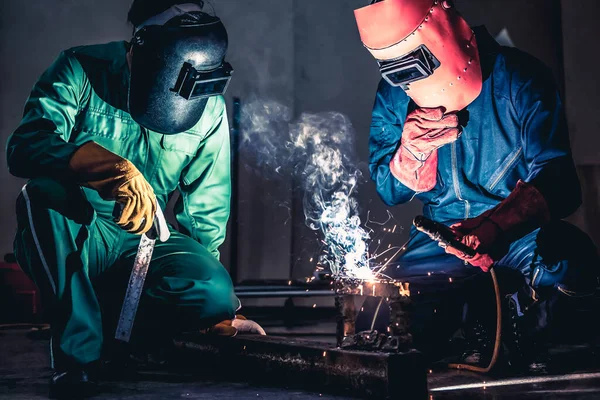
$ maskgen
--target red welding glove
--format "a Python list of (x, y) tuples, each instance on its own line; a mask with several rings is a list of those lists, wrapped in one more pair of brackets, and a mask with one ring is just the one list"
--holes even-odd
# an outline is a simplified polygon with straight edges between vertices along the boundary
[(450, 226), (461, 239), (463, 243), (477, 251), (477, 256), (470, 258), (450, 246), (446, 247), (446, 252), (466, 261), (472, 265), (478, 267), (487, 272), (491, 266), (505, 255), (511, 243), (547, 223), (550, 218), (549, 208), (545, 199), (535, 186), (518, 180), (517, 185), (508, 197), (495, 207), (475, 218), (469, 219)]
[(444, 145), (455, 141), (462, 134), (458, 124), (458, 117), (455, 113), (444, 114), (444, 108), (418, 108), (408, 114), (404, 126), (400, 147), (390, 162), (390, 169), (393, 176), (410, 189), (419, 192), (427, 192), (435, 187), (438, 160), (437, 149)]

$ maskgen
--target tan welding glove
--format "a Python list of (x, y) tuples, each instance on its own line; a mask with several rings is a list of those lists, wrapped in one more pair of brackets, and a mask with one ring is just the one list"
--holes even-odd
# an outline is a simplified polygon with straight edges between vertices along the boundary
[(140, 172), (131, 162), (115, 154), (94, 142), (88, 142), (80, 147), (71, 158), (69, 166), (74, 173), (78, 182), (96, 190), (104, 200), (114, 200), (122, 205), (122, 211), (116, 223), (128, 232), (141, 235), (151, 229), (156, 209), (156, 199), (153, 189)]

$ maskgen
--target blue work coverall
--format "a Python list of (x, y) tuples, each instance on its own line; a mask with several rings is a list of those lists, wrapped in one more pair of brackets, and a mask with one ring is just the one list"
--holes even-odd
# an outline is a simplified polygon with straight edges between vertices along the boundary
[[(462, 136), (455, 142), (440, 148), (436, 185), (431, 191), (416, 193), (404, 185), (390, 173), (389, 163), (399, 147), (406, 115), (417, 107), (401, 87), (394, 87), (382, 80), (377, 91), (370, 134), (370, 172), (382, 200), (390, 206), (406, 203), (415, 197), (424, 203), (423, 215), (431, 219), (449, 225), (468, 218), (476, 217), (498, 204), (510, 194), (519, 179), (535, 185), (547, 201), (553, 221), (549, 226), (534, 231), (511, 244), (508, 253), (495, 264), (497, 270), (505, 267), (520, 271), (531, 288), (571, 294), (592, 290), (597, 265), (591, 265), (597, 258), (597, 251), (587, 236), (576, 228), (559, 220), (576, 211), (581, 202), (581, 190), (572, 158), (564, 109), (550, 69), (537, 59), (517, 49), (500, 46), (482, 26), (475, 30), (482, 65), (483, 85), (480, 95), (465, 109), (459, 112), (459, 120), (463, 130)], [(456, 281), (480, 271), (447, 253), (433, 241), (413, 227), (407, 249), (386, 271), (390, 276), (418, 283)]]

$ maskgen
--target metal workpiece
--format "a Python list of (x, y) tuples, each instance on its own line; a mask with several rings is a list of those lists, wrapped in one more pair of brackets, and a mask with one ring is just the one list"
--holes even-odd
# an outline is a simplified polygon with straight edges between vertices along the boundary
[(397, 280), (375, 279), (369, 281), (345, 278), (340, 278), (335, 280), (334, 285), (334, 289), (337, 296), (341, 294), (365, 296), (380, 297), (388, 298), (389, 297), (410, 296), (409, 283), (402, 282)]
[(335, 299), (336, 315), (336, 343), (338, 347), (343, 347), (345, 338), (355, 335), (355, 330), (357, 313), (355, 303), (355, 296), (342, 294), (343, 295), (336, 295)]
[(356, 398), (383, 399), (427, 399), (427, 376), (426, 361), (422, 354), (415, 350), (399, 353), (370, 352), (340, 349), (328, 344), (285, 337), (246, 335), (241, 335), (231, 338), (204, 335), (186, 337), (176, 340), (177, 350), (174, 361), (188, 373), (196, 374), (203, 379), (210, 379), (221, 376), (229, 380), (247, 382), (258, 385), (279, 386), (323, 393), (347, 395)]
[[(413, 342), (410, 330), (410, 310), (412, 302), (408, 283), (391, 280), (362, 281), (343, 279), (336, 279), (335, 284), (335, 303), (337, 314), (336, 341), (338, 348), (347, 349), (393, 353), (411, 351)], [(379, 332), (373, 329), (361, 332), (356, 332), (356, 319), (358, 314), (356, 308), (356, 301), (360, 301), (357, 297), (380, 297), (380, 306), (387, 306), (390, 310), (390, 320), (388, 325), (387, 332)]]

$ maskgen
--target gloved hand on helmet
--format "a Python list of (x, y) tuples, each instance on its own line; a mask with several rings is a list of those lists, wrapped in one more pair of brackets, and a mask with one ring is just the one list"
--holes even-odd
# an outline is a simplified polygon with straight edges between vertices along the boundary
[(444, 108), (418, 108), (408, 114), (405, 122), (400, 146), (390, 163), (390, 170), (393, 176), (410, 189), (419, 192), (426, 192), (434, 188), (436, 184), (438, 158), (437, 148), (455, 141), (461, 134), (461, 129), (459, 128), (457, 115), (453, 113), (444, 114)]
[(474, 266), (478, 267), (487, 272), (491, 266), (505, 255), (511, 243), (547, 223), (550, 219), (550, 212), (546, 201), (543, 196), (534, 185), (519, 181), (510, 195), (499, 204), (476, 218), (471, 218), (451, 226), (452, 230), (460, 237), (463, 243), (477, 251), (477, 255), (471, 258), (450, 246), (446, 247), (446, 252), (452, 254)]
[(123, 206), (121, 214), (116, 223), (125, 230), (131, 233), (138, 234), (146, 233), (152, 226), (157, 205), (153, 189), (140, 172), (131, 162), (111, 152), (95, 142), (91, 141), (83, 145), (75, 152), (70, 161), (69, 166), (75, 175), (78, 182), (96, 190), (104, 200), (115, 200)]

